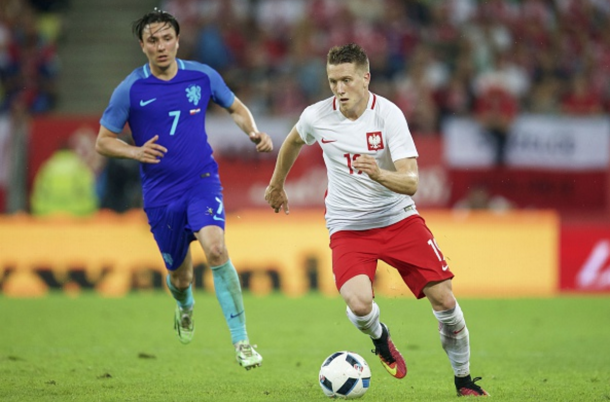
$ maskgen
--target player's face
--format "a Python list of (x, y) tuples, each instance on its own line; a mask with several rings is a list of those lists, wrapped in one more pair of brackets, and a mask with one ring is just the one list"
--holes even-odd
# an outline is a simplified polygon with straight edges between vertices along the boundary
[(359, 117), (366, 107), (369, 95), (368, 88), (370, 81), (370, 73), (363, 68), (359, 68), (353, 63), (345, 63), (336, 65), (327, 64), (327, 70), (328, 80), (332, 91), (339, 103), (341, 112), (347, 117)]
[(142, 40), (140, 43), (143, 51), (147, 57), (153, 69), (165, 70), (172, 66), (175, 61), (179, 45), (179, 38), (176, 34), (175, 30), (171, 24), (160, 22), (147, 25), (143, 31)]

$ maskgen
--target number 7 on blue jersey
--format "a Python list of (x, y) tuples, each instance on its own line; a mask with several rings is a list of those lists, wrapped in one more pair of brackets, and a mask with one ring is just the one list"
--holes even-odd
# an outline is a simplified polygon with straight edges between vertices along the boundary
[(172, 125), (170, 132), (170, 135), (174, 135), (176, 130), (181, 111), (177, 110), (175, 111), (170, 111), (168, 115), (174, 117)]

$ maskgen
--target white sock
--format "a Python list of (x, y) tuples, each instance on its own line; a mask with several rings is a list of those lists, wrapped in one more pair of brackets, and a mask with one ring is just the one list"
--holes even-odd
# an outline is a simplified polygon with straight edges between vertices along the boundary
[(377, 304), (373, 301), (372, 305), (372, 309), (370, 313), (365, 316), (356, 316), (347, 305), (346, 312), (348, 317), (351, 322), (362, 332), (370, 336), (371, 338), (376, 339), (380, 338), (382, 334), (382, 329), (379, 318), (380, 316), (380, 310)]
[(439, 328), (441, 343), (450, 361), (452, 367), (456, 376), (461, 377), (468, 375), (470, 373), (469, 366), (470, 351), (469, 342), (469, 335), (465, 320), (461, 309), (457, 301), (454, 309), (442, 311), (432, 311), (439, 322)]

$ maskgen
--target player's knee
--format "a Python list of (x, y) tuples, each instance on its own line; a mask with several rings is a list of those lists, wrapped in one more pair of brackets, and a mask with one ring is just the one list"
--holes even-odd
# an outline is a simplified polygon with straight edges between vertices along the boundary
[(451, 285), (450, 281), (442, 281), (444, 282), (430, 284), (424, 288), (424, 293), (429, 300), (432, 306), (435, 311), (441, 311), (450, 310), (454, 308), (457, 302), (451, 288)]
[(363, 305), (358, 305), (354, 308), (349, 307), (356, 316), (363, 317), (369, 314), (372, 310), (371, 306), (369, 306), (362, 304)]
[(191, 284), (193, 276), (192, 272), (177, 272), (172, 274), (171, 275), (171, 281), (174, 286), (175, 287), (180, 290), (183, 290), (189, 287)]
[(353, 297), (346, 301), (350, 310), (351, 310), (354, 315), (361, 317), (365, 316), (371, 313), (372, 309), (372, 300), (368, 300), (358, 297)]
[(207, 251), (206, 256), (208, 263), (212, 266), (216, 266), (221, 265), (224, 260), (226, 260), (226, 249), (223, 244), (219, 243), (220, 244), (215, 244), (210, 246)]
[(433, 306), (436, 311), (443, 311), (450, 310), (455, 308), (457, 302), (455, 298), (452, 294), (447, 294), (449, 295), (443, 295), (440, 297), (436, 298), (433, 302)]

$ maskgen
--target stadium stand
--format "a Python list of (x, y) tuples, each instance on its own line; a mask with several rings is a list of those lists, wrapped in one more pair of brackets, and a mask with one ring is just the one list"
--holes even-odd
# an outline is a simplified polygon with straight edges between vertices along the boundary
[(373, 77), (371, 90), (389, 98), (402, 107), (414, 136), (441, 137), (445, 120), (458, 116), (476, 119), (482, 103), (489, 102), (490, 93), (500, 94), (516, 115), (606, 116), (610, 110), (610, 4), (602, 0), (455, 0), (440, 1), (408, 0), (107, 0), (101, 3), (84, 0), (8, 0), (0, 2), (0, 156), (0, 205), (15, 204), (4, 210), (15, 211), (27, 197), (24, 188), (14, 189), (15, 201), (7, 200), (6, 187), (23, 181), (24, 166), (8, 168), (27, 159), (17, 140), (9, 138), (28, 116), (55, 115), (99, 116), (113, 89), (127, 72), (143, 63), (143, 57), (128, 27), (144, 10), (158, 6), (176, 15), (182, 24), (180, 57), (197, 59), (218, 69), (230, 85), (258, 116), (296, 118), (304, 106), (331, 95), (325, 82), (325, 55), (330, 46), (355, 40), (369, 52)]

